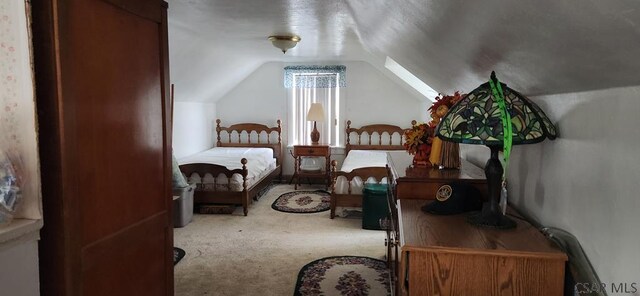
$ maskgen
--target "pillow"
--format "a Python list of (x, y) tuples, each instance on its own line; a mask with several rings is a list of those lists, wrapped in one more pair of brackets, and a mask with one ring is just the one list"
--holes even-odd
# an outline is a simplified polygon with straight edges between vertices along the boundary
[(189, 185), (185, 179), (179, 168), (179, 166), (176, 159), (174, 155), (172, 155), (172, 185), (173, 189), (182, 188), (189, 186)]

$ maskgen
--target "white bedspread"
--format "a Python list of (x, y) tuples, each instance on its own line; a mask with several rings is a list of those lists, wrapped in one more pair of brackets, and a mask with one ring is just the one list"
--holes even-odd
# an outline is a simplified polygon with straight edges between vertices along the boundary
[[(406, 151), (400, 150), (387, 151), (361, 150), (351, 150), (346, 157), (340, 170), (344, 172), (350, 172), (355, 169), (366, 167), (385, 167), (388, 161), (387, 158), (387, 152), (404, 156), (411, 157)], [(386, 184), (388, 179), (377, 180), (371, 177), (364, 181), (359, 177), (355, 177), (351, 182), (351, 194), (361, 194), (365, 183), (379, 183)], [(343, 176), (339, 176), (336, 181), (335, 192), (339, 194), (348, 194), (348, 184), (347, 179)]]
[[(220, 147), (215, 148), (182, 158), (178, 160), (179, 164), (202, 163), (216, 164), (224, 166), (230, 170), (238, 169), (242, 169), (242, 165), (240, 161), (243, 157), (247, 159), (247, 188), (275, 169), (276, 161), (273, 157), (273, 150), (269, 148)], [(191, 176), (187, 176), (190, 182), (205, 184), (205, 188), (213, 186), (214, 182), (214, 176), (207, 174), (202, 178), (195, 173)], [(242, 191), (242, 176), (235, 173), (231, 180), (231, 191)], [(226, 189), (228, 182), (227, 177), (222, 174), (216, 177), (216, 183), (219, 190)]]
[[(351, 150), (346, 157), (340, 170), (344, 172), (350, 172), (355, 169), (366, 167), (385, 167), (388, 162), (388, 153), (394, 154), (394, 156), (411, 158), (412, 156), (405, 151), (401, 150), (383, 151), (379, 150)], [(387, 177), (377, 180), (375, 178), (371, 177), (364, 181), (359, 177), (354, 177), (351, 181), (351, 194), (361, 195), (365, 184), (370, 183), (378, 183), (387, 184)], [(348, 194), (348, 189), (349, 183), (344, 176), (339, 176), (336, 180), (335, 189), (334, 193), (341, 194)], [(342, 217), (347, 217), (351, 211), (360, 211), (362, 208), (344, 207), (336, 207), (336, 215)]]

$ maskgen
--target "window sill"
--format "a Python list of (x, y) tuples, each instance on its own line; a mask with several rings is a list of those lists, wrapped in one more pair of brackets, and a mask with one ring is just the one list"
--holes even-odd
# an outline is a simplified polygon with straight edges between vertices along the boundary
[(7, 248), (14, 245), (14, 244), (32, 240), (39, 240), (39, 231), (43, 225), (43, 219), (36, 220), (28, 219), (15, 219), (7, 225), (0, 227), (0, 250)]
[[(344, 149), (347, 147), (343, 146), (336, 146), (330, 145), (330, 148), (333, 149)], [(301, 145), (309, 145), (307, 144), (294, 144), (296, 145), (290, 144), (292, 145), (287, 145), (286, 148), (291, 149), (293, 149), (294, 146)]]

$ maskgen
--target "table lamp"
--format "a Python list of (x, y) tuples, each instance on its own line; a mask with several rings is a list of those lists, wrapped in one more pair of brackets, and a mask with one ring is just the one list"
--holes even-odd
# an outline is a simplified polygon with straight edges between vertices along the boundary
[(317, 121), (323, 121), (324, 119), (324, 111), (321, 103), (312, 103), (310, 108), (306, 117), (307, 121), (313, 121), (314, 123), (313, 131), (311, 133), (311, 138), (312, 144), (317, 145), (319, 141), (320, 137), (320, 133), (317, 129), (316, 124)]
[(537, 105), (521, 94), (501, 83), (497, 79), (493, 71), (489, 82), (483, 84), (466, 95), (457, 103), (446, 114), (436, 128), (435, 133), (441, 140), (469, 144), (481, 144), (490, 147), (491, 155), (485, 166), (485, 173), (488, 187), (489, 201), (483, 204), (482, 212), (472, 213), (468, 218), (468, 222), (474, 225), (505, 229), (514, 228), (517, 223), (503, 215), (499, 207), (499, 203), (502, 186), (502, 180), (505, 176), (503, 167), (498, 157), (500, 149), (504, 152), (505, 168), (508, 164), (508, 159), (512, 145), (531, 144), (540, 142), (547, 138), (554, 140), (557, 134), (556, 129), (546, 115)]

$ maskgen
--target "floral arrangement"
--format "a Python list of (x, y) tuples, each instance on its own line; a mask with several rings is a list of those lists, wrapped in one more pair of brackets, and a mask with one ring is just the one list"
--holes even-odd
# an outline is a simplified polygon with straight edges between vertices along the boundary
[(404, 148), (412, 155), (414, 155), (414, 165), (431, 165), (431, 161), (430, 156), (432, 148), (432, 143), (435, 147), (435, 152), (438, 156), (433, 159), (434, 164), (440, 164), (439, 160), (442, 147), (442, 142), (438, 140), (437, 146), (434, 140), (434, 132), (435, 128), (453, 105), (462, 99), (463, 94), (456, 92), (452, 95), (447, 95), (439, 94), (435, 99), (433, 104), (428, 110), (431, 116), (432, 120), (428, 123), (415, 124), (409, 129), (404, 132)]
[(433, 104), (428, 110), (430, 113), (432, 119), (429, 123), (430, 127), (434, 128), (438, 125), (440, 121), (447, 113), (452, 106), (456, 103), (461, 100), (464, 95), (459, 93), (461, 92), (457, 91), (452, 95), (446, 95), (440, 94), (434, 99), (436, 100)]
[(434, 129), (430, 125), (426, 123), (422, 123), (413, 125), (412, 128), (405, 130), (404, 135), (405, 141), (403, 145), (408, 152), (412, 155), (420, 153), (426, 153), (427, 156), (429, 154), (431, 141), (433, 137), (433, 133)]

